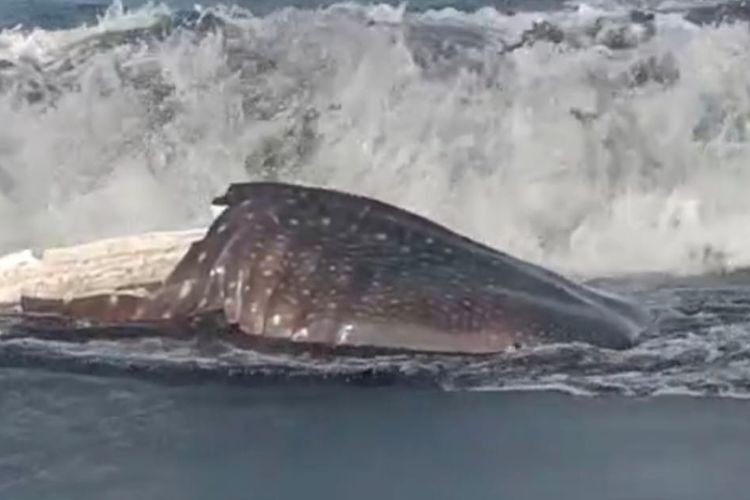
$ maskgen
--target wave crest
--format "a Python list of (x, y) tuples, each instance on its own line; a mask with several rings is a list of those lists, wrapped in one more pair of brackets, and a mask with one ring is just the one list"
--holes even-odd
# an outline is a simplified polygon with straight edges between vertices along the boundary
[(411, 13), (402, 7), (340, 4), (317, 10), (281, 9), (259, 17), (241, 8), (223, 6), (180, 12), (155, 4), (128, 12), (116, 3), (96, 24), (64, 30), (10, 28), (0, 32), (0, 116), (13, 126), (0, 129), (0, 211), (1, 249), (69, 243), (127, 233), (205, 225), (210, 221), (209, 200), (230, 182), (266, 178), (312, 183), (367, 194), (415, 210), (482, 241), (557, 270), (586, 277), (644, 272), (687, 274), (729, 270), (750, 264), (750, 247), (743, 233), (750, 213), (747, 126), (750, 115), (750, 34), (743, 23), (700, 26), (676, 14), (642, 15), (584, 7), (553, 12), (508, 14), (486, 7), (469, 14), (451, 9)]

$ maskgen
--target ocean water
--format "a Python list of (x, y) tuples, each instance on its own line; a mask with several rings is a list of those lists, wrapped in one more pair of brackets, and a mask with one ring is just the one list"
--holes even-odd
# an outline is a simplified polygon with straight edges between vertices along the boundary
[(135, 498), (196, 499), (362, 498), (489, 499), (493, 498), (638, 500), (655, 499), (745, 499), (749, 480), (747, 476), (747, 450), (750, 443), (750, 411), (745, 403), (737, 400), (572, 398), (553, 394), (519, 394), (496, 396), (464, 392), (449, 393), (398, 388), (298, 387), (156, 386), (130, 379), (104, 379), (8, 370), (0, 381), (2, 391), (0, 485), (1, 497), (16, 500), (94, 500)]
[(141, 3), (68, 0), (7, 0), (0, 7), (0, 252), (67, 244), (142, 231), (200, 227), (210, 223), (209, 201), (232, 181), (268, 179), (303, 182), (370, 195), (423, 214), (473, 238), (577, 279), (633, 298), (651, 310), (659, 324), (637, 347), (620, 353), (571, 343), (483, 358), (434, 356), (322, 357), (259, 353), (202, 341), (148, 340), (66, 342), (0, 335), (0, 498), (271, 498), (322, 497), (688, 499), (743, 499), (747, 490), (750, 376), (750, 247), (748, 238), (750, 162), (750, 8), (744, 3), (629, 1), (564, 2), (556, 1), (363, 3), (258, 1)]

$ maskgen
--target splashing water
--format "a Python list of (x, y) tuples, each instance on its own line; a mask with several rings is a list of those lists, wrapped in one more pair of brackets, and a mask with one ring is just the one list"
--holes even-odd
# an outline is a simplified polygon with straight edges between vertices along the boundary
[[(652, 273), (696, 275), (739, 270), (750, 265), (750, 248), (744, 230), (750, 217), (748, 128), (750, 117), (750, 36), (746, 23), (699, 24), (678, 10), (650, 15), (629, 12), (613, 4), (510, 14), (485, 7), (470, 13), (453, 9), (410, 11), (403, 6), (338, 4), (316, 10), (280, 8), (258, 16), (240, 7), (216, 6), (185, 11), (155, 4), (129, 10), (117, 1), (92, 24), (56, 29), (13, 27), (0, 31), (0, 123), (0, 157), (0, 250), (55, 245), (143, 231), (206, 226), (210, 221), (209, 200), (233, 181), (271, 179), (309, 183), (369, 195), (408, 208), (517, 256), (581, 278)], [(665, 310), (677, 326), (633, 351), (618, 355), (585, 348), (562, 347), (547, 359), (544, 353), (518, 354), (520, 362), (454, 363), (441, 382), (448, 387), (566, 387), (583, 392), (653, 393), (682, 390), (736, 395), (748, 392), (747, 334), (744, 292), (722, 290), (704, 290), (697, 312), (682, 313), (686, 294), (678, 290), (637, 292), (637, 297)], [(403, 372), (421, 365), (391, 360), (385, 365)], [(433, 375), (443, 361), (431, 360), (422, 366)], [(725, 308), (737, 307), (739, 314), (726, 324)], [(66, 349), (105, 349), (97, 344)]]
[[(748, 179), (748, 31), (743, 24), (698, 27), (671, 13), (641, 24), (593, 9), (508, 15), (486, 8), (469, 14), (447, 9), (410, 14), (401, 7), (338, 5), (317, 11), (283, 9), (259, 18), (240, 8), (216, 7), (181, 15), (154, 4), (128, 12), (117, 3), (94, 25), (58, 31), (7, 29), (0, 34), (0, 113), (11, 126), (0, 130), (0, 216), (2, 249), (57, 244), (139, 231), (206, 225), (209, 221), (208, 200), (232, 181), (270, 177), (329, 186), (371, 195), (410, 208), (502, 249), (562, 271), (588, 276), (646, 272), (694, 273), (748, 265), (750, 251), (742, 230), (750, 212), (750, 202), (743, 187)], [(559, 34), (540, 34), (538, 19), (546, 21)]]

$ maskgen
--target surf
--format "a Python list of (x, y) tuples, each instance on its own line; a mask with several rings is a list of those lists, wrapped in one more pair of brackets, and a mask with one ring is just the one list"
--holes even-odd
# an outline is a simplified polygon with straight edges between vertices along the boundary
[(133, 337), (115, 342), (99, 337), (73, 343), (5, 336), (0, 345), (2, 363), (62, 364), (70, 368), (119, 366), (125, 370), (233, 373), (350, 376), (380, 367), (387, 374), (421, 374), (448, 388), (564, 387), (575, 393), (651, 394), (677, 392), (739, 396), (747, 392), (746, 269), (750, 261), (743, 233), (749, 211), (743, 187), (748, 153), (745, 132), (748, 35), (740, 12), (729, 5), (697, 9), (679, 4), (638, 13), (608, 3), (569, 5), (551, 10), (447, 9), (339, 4), (311, 9), (284, 7), (262, 11), (216, 4), (199, 8), (174, 4), (124, 8), (117, 3), (84, 18), (58, 16), (54, 23), (7, 24), (0, 33), (0, 114), (14, 126), (0, 129), (0, 252), (28, 250), (13, 257), (35, 267), (41, 254), (66, 258), (50, 248), (109, 240), (121, 244), (146, 233), (166, 234), (183, 244), (181, 231), (207, 227), (214, 218), (208, 202), (233, 181), (274, 181), (309, 184), (379, 199), (430, 219), (476, 241), (562, 275), (633, 300), (660, 318), (659, 335), (647, 331), (634, 348), (618, 351), (578, 343), (525, 348), (474, 362), (423, 356), (370, 358), (269, 355), (202, 340)]
[(674, 11), (633, 18), (628, 11), (583, 6), (547, 13), (507, 13), (490, 8), (475, 10), (409, 10), (402, 7), (339, 4), (314, 10), (288, 8), (265, 13), (223, 6), (181, 10), (161, 5), (111, 10), (89, 24), (52, 29), (9, 27), (0, 33), (0, 111), (13, 126), (0, 131), (0, 220), (5, 228), (0, 247), (5, 251), (28, 247), (62, 245), (132, 233), (206, 226), (212, 219), (205, 209), (211, 196), (237, 180), (273, 180), (321, 185), (382, 199), (435, 220), (473, 238), (559, 272), (584, 278), (654, 272), (684, 275), (735, 269), (750, 265), (750, 253), (741, 235), (750, 210), (741, 187), (748, 155), (744, 134), (747, 32), (738, 24), (699, 24)]

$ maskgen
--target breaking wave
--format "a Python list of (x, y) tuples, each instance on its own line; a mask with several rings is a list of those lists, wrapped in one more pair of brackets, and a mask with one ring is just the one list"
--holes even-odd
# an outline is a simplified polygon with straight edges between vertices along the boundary
[(467, 13), (450, 8), (417, 12), (399, 6), (339, 4), (312, 10), (285, 8), (259, 16), (239, 7), (217, 6), (186, 11), (153, 4), (128, 11), (116, 2), (94, 22), (67, 29), (8, 28), (0, 32), (0, 117), (12, 126), (0, 127), (0, 217), (2, 250), (59, 244), (149, 230), (204, 226), (210, 221), (209, 200), (233, 181), (272, 178), (334, 187), (377, 197), (416, 211), (499, 248), (561, 271), (585, 277), (646, 272), (689, 274), (736, 269), (750, 264), (750, 246), (744, 232), (750, 213), (748, 127), (750, 115), (750, 33), (745, 22), (711, 24), (687, 11), (651, 14), (583, 5), (554, 11), (505, 13), (487, 7)]

